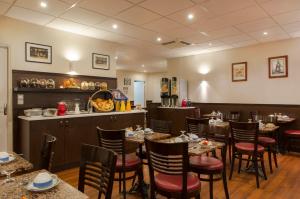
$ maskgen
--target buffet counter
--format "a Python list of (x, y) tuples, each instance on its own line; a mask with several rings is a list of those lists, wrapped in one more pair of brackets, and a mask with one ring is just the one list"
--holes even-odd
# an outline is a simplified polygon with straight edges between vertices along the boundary
[(131, 110), (133, 111), (119, 112), (106, 112), (96, 113), (98, 112), (80, 114), (73, 114), (62, 116), (44, 117), (46, 116), (34, 116), (30, 117), (24, 116), (18, 116), (18, 118), (23, 120), (30, 121), (48, 120), (59, 119), (79, 118), (82, 117), (91, 117), (116, 115), (133, 114), (141, 113), (145, 113), (148, 111), (142, 110)]

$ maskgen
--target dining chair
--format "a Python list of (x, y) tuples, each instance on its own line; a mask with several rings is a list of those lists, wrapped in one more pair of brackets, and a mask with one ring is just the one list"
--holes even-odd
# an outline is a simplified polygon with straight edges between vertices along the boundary
[[(97, 128), (97, 134), (99, 146), (113, 151), (117, 153), (118, 154), (116, 164), (116, 172), (120, 174), (118, 178), (114, 178), (114, 180), (119, 182), (119, 193), (123, 192), (123, 198), (126, 199), (126, 180), (134, 179), (136, 174), (129, 176), (126, 177), (126, 173), (131, 172), (137, 173), (139, 178), (139, 182), (142, 182), (143, 173), (141, 161), (139, 157), (134, 153), (128, 154), (126, 154), (125, 147), (125, 130), (104, 130), (98, 127)], [(140, 187), (140, 190), (143, 197), (143, 192), (142, 187)], [(122, 188), (122, 183), (123, 185), (123, 191)]]
[(207, 137), (208, 128), (209, 120), (208, 118), (196, 118), (186, 117), (186, 127), (187, 133), (195, 134), (199, 136), (200, 137)]
[(78, 191), (84, 192), (86, 186), (91, 187), (99, 191), (98, 195), (98, 199), (100, 199), (103, 194), (106, 199), (111, 199), (112, 193), (115, 170), (117, 157), (117, 154), (111, 150), (106, 149), (102, 147), (94, 146), (92, 145), (82, 144), (81, 149), (81, 155), (79, 175)]
[(240, 120), (240, 112), (238, 111), (231, 111), (229, 112), (229, 116), (228, 120), (239, 122)]
[(151, 199), (156, 199), (156, 194), (160, 194), (168, 198), (172, 198), (185, 199), (193, 197), (200, 199), (200, 192), (201, 184), (197, 176), (189, 172), (189, 165), (188, 146), (188, 142), (174, 143), (166, 143), (155, 141), (151, 141), (146, 138), (145, 142), (148, 153), (147, 154), (149, 167), (150, 185), (150, 195)]
[(299, 140), (300, 142), (300, 130), (296, 130), (292, 129), (293, 130), (286, 130), (284, 133), (284, 146), (285, 150), (289, 152), (291, 147), (291, 140)]
[(52, 167), (52, 163), (54, 158), (55, 153), (54, 152), (54, 148), (56, 140), (56, 137), (53, 136), (48, 134), (44, 134), (43, 136), (41, 152), (40, 153), (40, 158), (39, 169), (44, 169), (50, 171), (51, 171)]
[(171, 121), (167, 121), (161, 120), (151, 119), (150, 123), (150, 127), (154, 132), (165, 133), (172, 133), (172, 123)]
[(258, 143), (259, 124), (256, 122), (236, 122), (230, 121), (230, 125), (232, 138), (232, 143), (233, 149), (231, 167), (229, 178), (231, 181), (234, 168), (235, 161), (236, 157), (239, 161), (238, 173), (240, 174), (242, 161), (244, 160), (248, 161), (248, 159), (243, 159), (243, 155), (251, 156), (251, 160), (254, 166), (256, 177), (256, 185), (259, 189), (259, 171), (258, 162), (260, 161), (264, 177), (267, 181), (267, 178), (264, 163), (264, 147)]
[[(191, 156), (190, 159), (190, 165), (191, 171), (192, 171), (198, 174), (198, 179), (199, 177), (200, 181), (204, 181), (209, 182), (209, 187), (210, 199), (213, 199), (213, 183), (214, 181), (223, 180), (223, 185), (226, 199), (230, 198), (229, 197), (226, 174), (226, 162), (227, 148), (229, 141), (229, 133), (228, 129), (219, 128), (217, 129), (213, 126), (209, 126), (209, 129), (207, 133), (207, 137), (208, 139), (224, 143), (224, 145), (221, 149), (221, 159), (220, 159), (216, 157), (216, 153), (213, 153), (215, 157), (213, 157), (206, 155)], [(202, 177), (203, 175), (207, 176), (206, 178)], [(221, 178), (219, 177), (215, 177), (217, 176), (221, 176)]]

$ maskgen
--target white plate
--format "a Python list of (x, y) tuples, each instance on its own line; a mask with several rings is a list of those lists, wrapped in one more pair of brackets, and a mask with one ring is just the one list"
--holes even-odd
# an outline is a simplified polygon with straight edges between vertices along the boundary
[(6, 164), (11, 162), (15, 160), (15, 156), (14, 156), (11, 154), (9, 154), (9, 160), (5, 161), (0, 160), (0, 164)]
[(41, 192), (49, 190), (53, 188), (59, 184), (60, 182), (60, 181), (56, 175), (53, 174), (51, 175), (53, 180), (51, 185), (47, 187), (43, 188), (39, 188), (34, 186), (33, 183), (34, 182), (29, 182), (29, 184), (25, 187), (28, 191), (37, 192)]

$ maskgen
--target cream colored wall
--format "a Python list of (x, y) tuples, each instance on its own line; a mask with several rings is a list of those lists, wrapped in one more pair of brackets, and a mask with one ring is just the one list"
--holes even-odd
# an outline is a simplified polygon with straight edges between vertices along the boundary
[[(300, 50), (300, 38), (292, 39), (252, 46), (248, 47), (229, 50), (211, 53), (192, 56), (170, 59), (168, 61), (168, 74), (178, 76), (188, 80), (188, 88), (189, 98), (196, 102), (227, 103), (248, 103), (271, 104), (300, 104), (300, 93), (298, 92), (300, 83), (300, 58), (299, 54)], [(268, 74), (268, 57), (280, 56), (283, 55), (288, 55), (289, 61), (289, 74), (288, 78), (269, 79)], [(245, 82), (232, 82), (231, 77), (231, 64), (237, 62), (243, 62), (248, 61), (248, 80)], [(205, 71), (209, 72), (205, 75), (199, 73)]]
[[(85, 75), (112, 77), (116, 77), (115, 61), (114, 57), (117, 44), (115, 43), (99, 40), (74, 34), (61, 31), (32, 24), (23, 22), (2, 16), (0, 19), (0, 25), (1, 29), (0, 34), (0, 43), (8, 45), (11, 50), (11, 65), (12, 69), (48, 72), (65, 73), (69, 71), (69, 61), (64, 57), (68, 51), (74, 51), (79, 54), (80, 60), (74, 63), (75, 70), (80, 74)], [(52, 60), (52, 64), (44, 64), (28, 62), (25, 62), (25, 42), (37, 43), (52, 46), (52, 51), (53, 55)], [(97, 53), (110, 55), (110, 70), (102, 70), (92, 69), (92, 53)]]

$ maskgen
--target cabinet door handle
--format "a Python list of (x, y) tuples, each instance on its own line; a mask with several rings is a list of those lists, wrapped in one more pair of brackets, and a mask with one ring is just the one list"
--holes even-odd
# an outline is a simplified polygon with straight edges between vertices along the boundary
[(65, 127), (70, 127), (69, 121), (67, 119), (65, 122)]
[(64, 124), (62, 120), (60, 120), (59, 123), (59, 127), (64, 127)]

